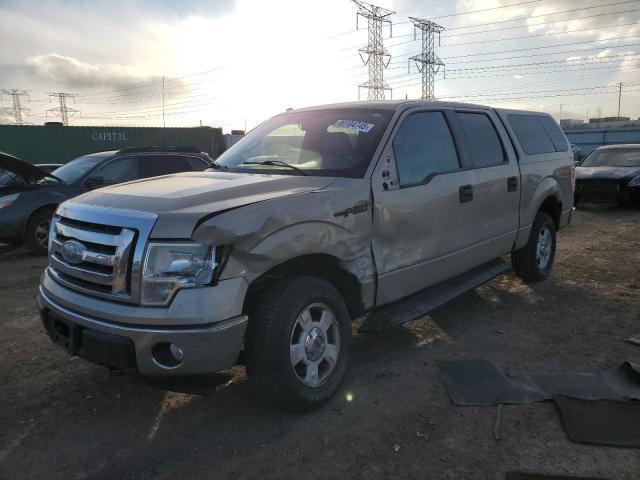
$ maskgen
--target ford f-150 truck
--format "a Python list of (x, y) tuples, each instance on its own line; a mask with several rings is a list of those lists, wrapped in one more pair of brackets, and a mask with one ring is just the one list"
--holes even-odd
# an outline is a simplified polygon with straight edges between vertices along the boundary
[[(219, 371), (242, 362), (253, 385), (269, 402), (300, 412), (318, 407), (337, 391), (347, 369), (353, 318), (366, 316), (361, 330), (378, 330), (418, 318), (437, 306), (511, 268), (526, 282), (542, 281), (550, 275), (556, 250), (556, 232), (570, 223), (575, 175), (570, 145), (554, 120), (547, 114), (463, 104), (415, 101), (389, 101), (340, 104), (288, 111), (261, 124), (219, 158), (208, 172), (168, 175), (95, 190), (60, 204), (52, 222), (49, 240), (49, 265), (42, 275), (38, 298), (42, 320), (50, 337), (70, 353), (100, 364), (142, 376), (193, 375)], [(500, 257), (511, 254), (510, 264)]]

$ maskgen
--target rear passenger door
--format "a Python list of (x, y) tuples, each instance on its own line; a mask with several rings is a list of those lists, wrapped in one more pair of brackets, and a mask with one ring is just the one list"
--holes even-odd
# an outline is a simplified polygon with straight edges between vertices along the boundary
[(474, 245), (472, 263), (480, 264), (510, 252), (515, 242), (519, 225), (520, 179), (519, 168), (515, 154), (503, 126), (495, 113), (489, 110), (479, 109), (458, 109), (455, 113), (457, 129), (465, 145), (465, 168), (471, 173), (470, 186), (473, 198), (473, 230)]

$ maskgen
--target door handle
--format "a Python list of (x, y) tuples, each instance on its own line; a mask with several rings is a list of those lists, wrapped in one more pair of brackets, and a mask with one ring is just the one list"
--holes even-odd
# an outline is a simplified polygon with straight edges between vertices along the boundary
[(464, 203), (469, 202), (473, 200), (473, 189), (472, 185), (463, 185), (459, 187), (459, 197), (460, 203)]
[(507, 179), (508, 191), (509, 192), (513, 192), (517, 190), (518, 184), (518, 180), (516, 176), (512, 176)]

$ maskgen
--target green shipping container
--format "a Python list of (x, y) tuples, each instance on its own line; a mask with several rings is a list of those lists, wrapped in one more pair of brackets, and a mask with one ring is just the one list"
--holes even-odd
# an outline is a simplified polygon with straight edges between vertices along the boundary
[(0, 150), (33, 164), (44, 163), (64, 163), (83, 155), (100, 151), (116, 150), (128, 147), (165, 146), (195, 147), (215, 158), (225, 149), (224, 137), (220, 128), (205, 127), (183, 128), (125, 127), (62, 126), (58, 125), (33, 126), (29, 125), (0, 125)]

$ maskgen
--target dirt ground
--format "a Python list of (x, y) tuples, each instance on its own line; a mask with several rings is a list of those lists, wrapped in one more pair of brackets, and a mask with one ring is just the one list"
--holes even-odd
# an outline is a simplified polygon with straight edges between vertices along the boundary
[(180, 386), (184, 393), (163, 391), (131, 377), (110, 375), (106, 369), (69, 357), (48, 340), (39, 321), (35, 302), (36, 284), (47, 259), (34, 258), (23, 249), (0, 248), (0, 479), (134, 479), (303, 478), (500, 479), (511, 469), (626, 479), (640, 478), (640, 450), (574, 444), (568, 440), (553, 402), (503, 407), (502, 440), (494, 439), (495, 407), (453, 407), (438, 377), (440, 360), (485, 357), (503, 368), (553, 372), (610, 371), (626, 359), (640, 360), (640, 348), (622, 340), (640, 330), (640, 211), (613, 209), (579, 209), (571, 226), (561, 233), (553, 278), (530, 288), (509, 273), (439, 309), (426, 318), (378, 335), (355, 335), (352, 367), (338, 396), (317, 412), (301, 416), (270, 410), (251, 392), (242, 368), (233, 369), (231, 381), (216, 388), (213, 380)]

